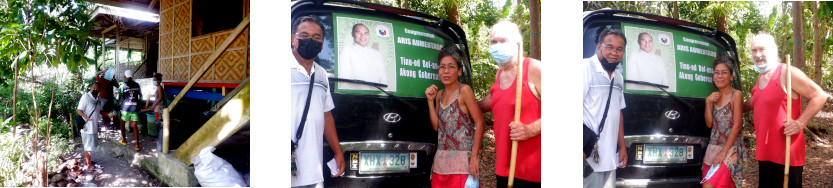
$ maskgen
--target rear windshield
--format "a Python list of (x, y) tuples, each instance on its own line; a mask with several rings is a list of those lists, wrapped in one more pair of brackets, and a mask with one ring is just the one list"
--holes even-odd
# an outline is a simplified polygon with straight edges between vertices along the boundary
[[(717, 46), (702, 39), (699, 35), (688, 32), (642, 24), (626, 23), (595, 23), (585, 30), (584, 37), (584, 58), (588, 58), (596, 54), (596, 40), (602, 29), (608, 27), (620, 29), (624, 33), (627, 42), (622, 62), (617, 69), (622, 72), (626, 80), (640, 81), (669, 86), (665, 90), (677, 96), (684, 97), (705, 98), (716, 89), (712, 80), (713, 70), (712, 66), (714, 60), (719, 54)], [(664, 96), (665, 92), (656, 87), (642, 84), (626, 83), (625, 92), (635, 94), (660, 94)]]
[[(326, 34), (324, 48), (318, 57), (319, 63), (327, 70), (331, 77), (358, 80), (388, 85), (382, 89), (397, 96), (408, 97), (425, 97), (424, 93), (425, 89), (432, 84), (441, 86), (437, 73), (438, 69), (437, 55), (444, 44), (444, 40), (428, 31), (421, 25), (371, 16), (341, 13), (329, 13), (325, 15), (318, 14), (319, 18), (324, 22)], [(335, 82), (334, 91), (338, 93), (369, 95), (385, 95), (375, 87), (369, 85), (344, 82)]]

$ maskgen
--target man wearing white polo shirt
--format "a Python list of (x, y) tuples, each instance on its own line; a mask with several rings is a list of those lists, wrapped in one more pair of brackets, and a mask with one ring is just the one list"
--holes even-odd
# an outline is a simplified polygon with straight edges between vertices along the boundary
[(314, 61), (323, 46), (323, 26), (315, 16), (302, 16), (293, 21), (292, 30), (292, 54), (294, 58), (289, 61), (291, 65), (291, 94), (292, 116), (290, 124), (291, 128), (292, 154), (292, 164), (291, 187), (312, 188), (323, 182), (322, 161), (323, 137), (326, 137), (328, 143), (335, 155), (338, 171), (333, 177), (339, 176), (344, 172), (345, 166), (343, 154), (338, 140), (331, 110), (335, 107), (330, 94), (330, 89), (326, 71)]
[[(619, 29), (607, 28), (599, 34), (597, 46), (597, 54), (583, 61), (583, 124), (599, 136), (596, 146), (590, 153), (584, 153), (584, 158), (595, 171), (583, 180), (584, 188), (614, 187), (615, 176), (615, 168), (626, 166), (627, 156), (624, 141), (623, 117), (620, 110), (626, 107), (623, 92), (623, 76), (616, 68), (623, 56), (626, 43), (625, 37)], [(604, 115), (606, 117), (602, 128), (599, 127)], [(606, 106), (609, 98), (609, 107)]]

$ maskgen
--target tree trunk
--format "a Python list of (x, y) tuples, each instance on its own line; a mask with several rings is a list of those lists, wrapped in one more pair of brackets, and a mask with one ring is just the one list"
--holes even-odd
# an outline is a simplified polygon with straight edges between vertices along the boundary
[[(729, 33), (729, 29), (727, 17), (727, 14), (724, 8), (721, 8), (716, 12), (717, 16), (716, 14), (717, 29), (725, 33)], [(724, 4), (724, 7), (726, 2), (716, 2), (719, 3)]]
[(458, 25), (462, 25), (461, 24), (459, 16), (459, 12), (458, 9), (457, 0), (447, 0), (445, 1), (446, 5), (445, 6), (448, 13), (448, 20)]
[(793, 33), (793, 54), (792, 52), (793, 63), (795, 67), (805, 72), (806, 72), (805, 65), (805, 50), (804, 17), (803, 10), (804, 12), (803, 2), (799, 1), (795, 1), (792, 3)]
[[(15, 78), (14, 82), (13, 91), (13, 95), (12, 97), (13, 101), (11, 106), (13, 111), (12, 116), (13, 122), (17, 122), (16, 114), (17, 100), (18, 84), (18, 80), (17, 78), (19, 70), (18, 65), (20, 63), (12, 61), (14, 62), (14, 78)], [(17, 125), (13, 125), (13, 135), (16, 135), (16, 131)]]
[(677, 19), (679, 19), (679, 8), (678, 3), (679, 2), (675, 1), (671, 4), (673, 4), (673, 7), (672, 18)]
[(410, 7), (410, 1), (408, 0), (403, 0), (401, 1), (402, 5), (401, 3), (401, 8), (406, 9), (408, 9), (409, 11)]
[(536, 59), (541, 60), (541, 37), (540, 8), (540, 0), (529, 0), (530, 18), (530, 48), (529, 46), (530, 53), (530, 57)]
[(821, 33), (823, 32), (820, 28), (820, 22), (818, 12), (819, 2), (815, 2), (812, 4), (813, 18), (813, 41), (814, 39), (813, 50), (814, 71), (813, 75), (814, 79), (813, 79), (816, 84), (821, 83), (822, 73), (822, 53), (823, 47)]

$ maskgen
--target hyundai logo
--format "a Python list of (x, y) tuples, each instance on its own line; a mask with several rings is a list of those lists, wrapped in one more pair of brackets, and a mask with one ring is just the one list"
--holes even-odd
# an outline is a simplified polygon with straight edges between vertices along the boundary
[(680, 117), (680, 116), (679, 112), (672, 110), (670, 110), (665, 112), (665, 116), (669, 119), (674, 120)]
[(383, 115), (383, 119), (387, 122), (392, 123), (396, 123), (400, 121), (401, 119), (400, 115), (396, 113), (387, 113)]

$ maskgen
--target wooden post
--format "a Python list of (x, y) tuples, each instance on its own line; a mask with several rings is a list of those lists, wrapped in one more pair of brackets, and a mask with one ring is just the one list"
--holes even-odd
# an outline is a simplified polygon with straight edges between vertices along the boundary
[(164, 154), (168, 154), (169, 150), (169, 137), (170, 117), (170, 112), (169, 108), (164, 108), (163, 111), (163, 129), (162, 133), (163, 137), (162, 144), (162, 153)]
[(213, 116), (173, 152), (172, 156), (178, 159), (186, 165), (191, 165), (190, 159), (198, 155), (200, 150), (208, 146), (216, 146), (231, 136), (250, 122), (250, 85), (246, 85), (225, 105)]
[[(791, 86), (791, 73), (790, 68), (791, 70), (790, 55), (788, 54), (786, 55), (787, 67), (787, 83), (786, 87), (787, 101), (787, 111), (786, 109), (787, 117), (787, 121), (792, 120), (792, 112), (791, 114), (792, 109)], [(783, 187), (786, 188), (788, 187), (788, 180), (790, 163), (790, 159), (791, 135), (786, 137), (785, 160), (785, 167), (784, 172)]]
[(208, 69), (230, 45), (243, 30), (249, 26), (249, 17), (245, 17), (241, 22), (229, 35), (214, 52), (210, 55), (202, 66), (193, 76), (188, 83), (182, 90), (175, 98), (171, 103), (171, 104), (168, 108), (172, 111), (178, 103), (187, 93), (193, 86), (204, 74)]

